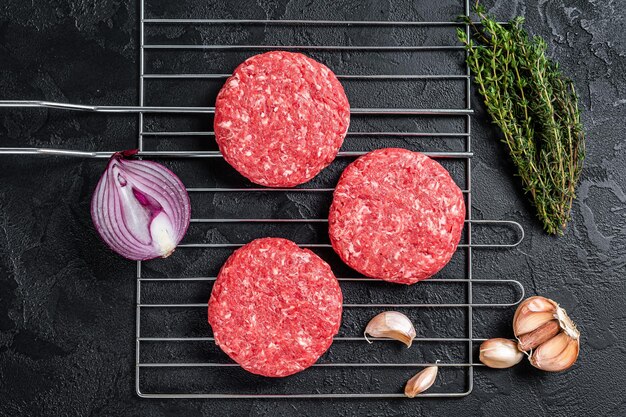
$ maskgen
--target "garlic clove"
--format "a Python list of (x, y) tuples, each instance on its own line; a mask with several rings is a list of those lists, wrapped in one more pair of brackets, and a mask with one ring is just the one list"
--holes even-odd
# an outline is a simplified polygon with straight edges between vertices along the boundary
[(436, 379), (438, 372), (438, 366), (434, 365), (426, 368), (419, 372), (408, 381), (405, 387), (405, 391), (404, 392), (407, 397), (412, 398), (425, 391), (431, 387), (434, 383)]
[(513, 319), (513, 324), (514, 334), (517, 336), (534, 331), (548, 322), (554, 319), (558, 305), (553, 301), (544, 297), (538, 296), (534, 296), (525, 300), (518, 306)]
[(554, 319), (554, 312), (541, 312), (539, 313), (530, 313), (527, 315), (522, 314), (514, 320), (514, 332), (516, 336), (532, 332), (536, 330)]
[(491, 368), (503, 369), (511, 367), (519, 363), (523, 358), (523, 353), (518, 350), (516, 342), (503, 338), (494, 338), (486, 341), (481, 344), (479, 358), (482, 363)]
[(563, 332), (539, 346), (531, 355), (530, 361), (533, 366), (544, 371), (557, 372), (570, 368), (576, 361), (579, 353), (579, 339), (572, 339), (567, 333)]
[(408, 347), (412, 346), (412, 342), (416, 335), (415, 329), (409, 318), (400, 312), (392, 311), (387, 311), (377, 315), (370, 321), (366, 327), (364, 334), (365, 339), (370, 343), (368, 336), (379, 338), (389, 338), (397, 340), (403, 343)]
[(518, 338), (518, 349), (523, 352), (531, 350), (554, 337), (561, 332), (561, 328), (558, 320), (551, 320), (540, 327), (528, 333), (520, 335)]
[(529, 311), (534, 312), (552, 311), (557, 307), (557, 303), (550, 299), (542, 296), (532, 296), (528, 298), (523, 302)]

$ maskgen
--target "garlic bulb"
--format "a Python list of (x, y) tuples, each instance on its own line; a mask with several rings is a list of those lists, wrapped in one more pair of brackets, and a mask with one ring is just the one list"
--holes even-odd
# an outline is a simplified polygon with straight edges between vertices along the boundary
[(414, 338), (416, 337), (416, 332), (412, 323), (408, 317), (401, 313), (394, 311), (386, 311), (372, 318), (366, 327), (364, 334), (365, 339), (370, 343), (372, 342), (366, 337), (369, 335), (373, 337), (388, 338), (394, 339), (402, 342), (408, 347), (410, 347)]
[(426, 368), (419, 372), (408, 381), (405, 387), (405, 395), (410, 398), (413, 398), (417, 395), (425, 391), (431, 387), (435, 381), (438, 373), (438, 366), (434, 365)]
[(521, 303), (516, 312), (513, 321), (513, 327), (514, 333), (518, 340), (518, 349), (525, 352), (530, 351), (529, 357), (531, 364), (539, 369), (556, 372), (565, 370), (572, 366), (577, 359), (579, 352), (579, 343), (580, 333), (564, 309), (552, 300), (544, 297), (535, 296), (527, 299)]
[(501, 369), (511, 367), (520, 362), (523, 358), (523, 352), (519, 351), (515, 342), (504, 338), (494, 338), (486, 341), (481, 344), (479, 358), (482, 363), (489, 367)]

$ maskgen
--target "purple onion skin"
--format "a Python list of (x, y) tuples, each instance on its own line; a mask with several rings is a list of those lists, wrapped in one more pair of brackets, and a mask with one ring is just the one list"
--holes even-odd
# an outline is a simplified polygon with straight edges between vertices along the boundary
[(189, 197), (184, 185), (174, 173), (162, 165), (152, 161), (133, 159), (138, 150), (128, 150), (113, 154), (95, 189), (91, 203), (91, 214), (94, 225), (102, 240), (115, 252), (128, 259), (137, 261), (169, 256), (184, 236), (190, 224), (191, 208)]

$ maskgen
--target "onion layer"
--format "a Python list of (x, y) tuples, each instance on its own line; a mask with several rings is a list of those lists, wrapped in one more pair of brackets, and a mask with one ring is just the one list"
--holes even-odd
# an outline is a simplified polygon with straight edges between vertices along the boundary
[(191, 213), (189, 197), (184, 185), (176, 175), (164, 166), (155, 162), (134, 159), (130, 159), (138, 150), (116, 152), (111, 158), (93, 194), (91, 205), (91, 215), (95, 227), (104, 242), (114, 251), (124, 257), (133, 260), (145, 260), (170, 256), (187, 231), (190, 221)]

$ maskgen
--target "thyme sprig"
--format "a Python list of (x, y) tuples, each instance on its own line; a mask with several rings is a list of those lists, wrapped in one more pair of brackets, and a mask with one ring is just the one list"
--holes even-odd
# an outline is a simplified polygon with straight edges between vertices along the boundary
[(476, 4), (475, 11), (480, 19), (481, 25), (475, 25), (469, 16), (463, 16), (462, 20), (468, 23), (471, 29), (469, 39), (464, 29), (459, 28), (456, 32), (468, 51), (467, 62), (487, 109), (493, 120), (503, 133), (503, 141), (507, 146), (525, 190), (530, 196), (546, 231), (551, 234), (562, 234), (569, 219), (576, 188), (581, 173), (585, 151), (585, 144), (577, 97), (572, 81), (561, 73), (557, 64), (546, 57), (547, 44), (540, 36), (530, 37), (523, 28), (524, 18), (518, 17), (503, 25), (488, 15), (482, 6)]

